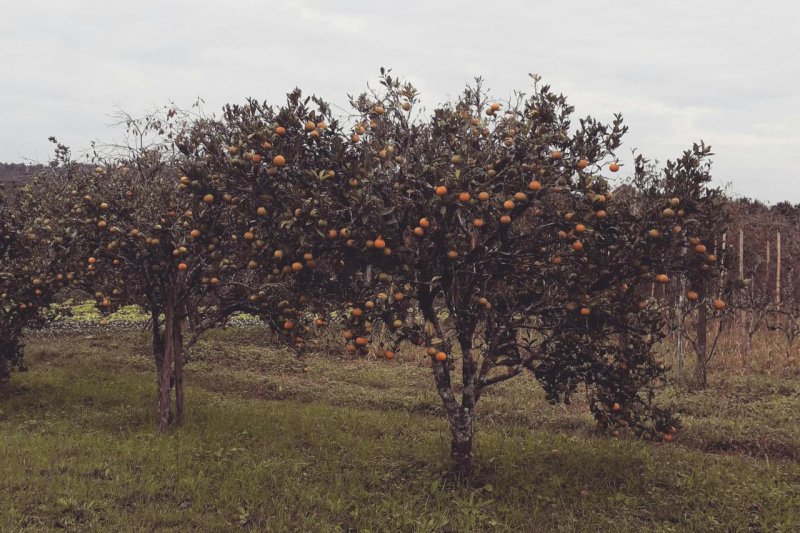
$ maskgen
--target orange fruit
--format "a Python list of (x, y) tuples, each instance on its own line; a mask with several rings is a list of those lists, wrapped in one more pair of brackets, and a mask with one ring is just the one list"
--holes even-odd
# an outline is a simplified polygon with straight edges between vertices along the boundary
[(478, 194), (478, 199), (482, 201), (486, 201), (489, 199), (489, 195), (488, 192), (483, 191)]
[(561, 151), (556, 150), (551, 152), (551, 158), (555, 160), (559, 160), (562, 159), (563, 155)]
[(438, 362), (444, 362), (447, 358), (447, 356), (445, 352), (440, 351), (435, 354), (435, 360)]
[(688, 291), (687, 296), (688, 300), (692, 301), (696, 301), (697, 300), (699, 296), (697, 292), (693, 291), (689, 290), (691, 291)]
[(386, 247), (386, 243), (385, 240), (380, 237), (377, 237), (373, 242), (373, 247), (377, 249), (382, 249)]
[(426, 218), (421, 218), (419, 221), (419, 226), (422, 228), (426, 228), (430, 227), (430, 221)]
[(275, 133), (279, 135), (283, 135), (286, 133), (286, 129), (284, 127), (280, 126), (279, 126), (275, 128)]
[(582, 307), (580, 311), (581, 315), (586, 316), (590, 315), (591, 311), (590, 308), (586, 307)]
[(512, 220), (512, 218), (508, 215), (503, 215), (502, 217), (501, 215), (500, 222), (503, 224), (510, 224)]
[(577, 224), (575, 228), (575, 231), (579, 232), (583, 232), (587, 229), (586, 228), (584, 224)]
[(582, 242), (578, 240), (578, 241), (573, 242), (572, 245), (573, 250), (578, 251), (579, 251), (583, 250), (583, 246)]
[(473, 220), (473, 226), (477, 228), (479, 228), (483, 227), (485, 223), (483, 219), (481, 218), (477, 218)]
[(538, 191), (541, 187), (541, 183), (537, 180), (533, 180), (528, 184), (528, 188), (533, 191)]
[(436, 186), (435, 193), (437, 196), (441, 197), (445, 196), (448, 192), (447, 186), (441, 185), (437, 187)]
[(425, 232), (423, 228), (421, 227), (415, 227), (413, 231), (414, 235), (420, 237), (424, 236), (425, 234)]
[(280, 155), (276, 155), (273, 159), (273, 163), (276, 167), (280, 167), (285, 165), (286, 164), (286, 160), (284, 156)]
[(714, 300), (713, 305), (716, 310), (722, 310), (725, 308), (726, 304), (723, 300), (718, 298), (719, 299)]
[(662, 273), (663, 274), (658, 274), (655, 279), (656, 279), (657, 282), (662, 283), (666, 283), (670, 280), (669, 279), (667, 275)]
[(611, 163), (609, 166), (609, 170), (612, 172), (617, 172), (619, 169), (620, 168), (618, 164), (616, 163)]
[(585, 169), (588, 165), (589, 164), (588, 160), (584, 159), (580, 159), (577, 165), (578, 169)]
[(471, 198), (471, 195), (467, 192), (460, 192), (458, 196), (459, 201), (464, 202), (469, 202)]
[(512, 200), (506, 200), (503, 204), (503, 208), (506, 210), (510, 210), (514, 209), (515, 205), (514, 201)]
[(186, 263), (181, 262), (181, 263), (178, 264), (178, 269), (182, 271), (187, 270), (188, 267)]

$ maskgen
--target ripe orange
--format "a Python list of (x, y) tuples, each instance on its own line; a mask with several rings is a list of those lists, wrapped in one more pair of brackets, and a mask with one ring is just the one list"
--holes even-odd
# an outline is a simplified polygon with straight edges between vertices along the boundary
[(211, 193), (204, 195), (203, 200), (204, 203), (209, 204), (213, 203), (215, 198), (214, 197)]
[(359, 317), (363, 315), (363, 311), (359, 308), (354, 308), (352, 311), (352, 316), (357, 317)]
[(620, 404), (616, 402), (615, 401), (612, 407), (612, 410), (615, 411), (619, 411), (621, 408)]
[(515, 206), (515, 202), (512, 200), (506, 200), (503, 204), (503, 208), (506, 210), (513, 210)]
[(91, 265), (95, 264), (97, 260), (93, 257), (89, 257), (91, 258), (88, 258), (87, 263)]
[(386, 350), (384, 353), (384, 357), (388, 360), (390, 360), (394, 359), (395, 355), (395, 353), (394, 352), (390, 350)]
[(257, 215), (261, 217), (263, 217), (267, 215), (267, 211), (265, 207), (258, 207), (257, 210)]
[(452, 260), (458, 258), (458, 252), (454, 250), (449, 250), (447, 253), (447, 257)]
[(608, 215), (607, 214), (605, 210), (598, 210), (595, 214), (597, 218), (603, 219), (604, 218)]
[(276, 155), (273, 159), (273, 163), (276, 167), (280, 167), (285, 165), (286, 164), (286, 160), (284, 156), (280, 155)]
[(586, 226), (584, 224), (580, 224), (580, 223), (575, 226), (575, 231), (579, 232), (583, 232), (586, 230)]
[(380, 237), (377, 237), (373, 242), (373, 247), (377, 249), (382, 249), (386, 247), (386, 243), (385, 240)]
[(687, 296), (688, 300), (692, 301), (696, 301), (697, 300), (699, 296), (697, 292), (693, 291), (689, 290), (691, 291), (688, 291)]
[(444, 362), (447, 358), (446, 352), (440, 351), (435, 354), (435, 360), (438, 362)]
[(182, 271), (187, 270), (188, 267), (186, 263), (181, 262), (181, 263), (178, 264), (178, 269)]
[(471, 197), (470, 193), (466, 192), (460, 192), (458, 196), (459, 201), (464, 202), (469, 202), (471, 198)]
[(580, 311), (580, 314), (584, 316), (589, 316), (591, 312), (590, 308), (586, 307), (582, 307)]
[(477, 228), (479, 228), (483, 227), (485, 223), (483, 219), (481, 218), (477, 218), (473, 220), (473, 226)]
[(478, 199), (482, 201), (486, 201), (489, 199), (489, 195), (488, 192), (483, 191), (478, 194)]
[(283, 135), (286, 133), (286, 129), (284, 127), (280, 126), (279, 126), (275, 128), (275, 133), (279, 135)]
[(447, 186), (441, 185), (437, 187), (436, 186), (435, 193), (437, 196), (441, 197), (445, 196), (448, 192)]
[(506, 215), (502, 215), (504, 216), (501, 216), (500, 221), (502, 224), (510, 224), (512, 220), (510, 216)]
[(656, 279), (657, 282), (662, 283), (666, 283), (670, 280), (669, 279), (667, 275), (662, 273), (663, 274), (658, 274), (655, 279)]
[(420, 237), (424, 236), (425, 234), (425, 232), (423, 228), (421, 227), (415, 227), (413, 231), (414, 235)]
[(395, 291), (394, 297), (395, 301), (402, 301), (404, 298), (404, 293), (397, 291), (396, 293)]
[(695, 249), (696, 253), (701, 254), (707, 253), (706, 252), (707, 249), (706, 246), (702, 244), (699, 244), (695, 246)]
[(528, 188), (533, 191), (538, 191), (541, 187), (541, 183), (537, 180), (533, 180), (528, 184)]
[(616, 163), (611, 163), (609, 166), (609, 170), (612, 172), (616, 172), (619, 170), (620, 166)]
[(572, 245), (573, 250), (578, 251), (579, 251), (583, 250), (583, 246), (582, 242), (578, 240), (578, 241), (573, 242)]
[(588, 160), (584, 159), (580, 159), (582, 160), (579, 160), (577, 165), (578, 169), (585, 169), (588, 165), (589, 164)]
[(563, 155), (561, 151), (555, 150), (551, 152), (551, 158), (555, 160), (559, 160), (562, 159)]
[(430, 225), (430, 221), (426, 218), (421, 218), (419, 221), (419, 226), (422, 228), (428, 228)]
[(294, 322), (290, 320), (286, 320), (283, 325), (283, 328), (288, 331), (294, 329), (295, 325), (295, 323)]
[(294, 271), (298, 271), (302, 270), (303, 266), (303, 264), (299, 262), (294, 262), (293, 264), (292, 262), (291, 269)]
[(360, 346), (362, 347), (367, 345), (369, 343), (368, 342), (367, 338), (363, 337), (357, 337), (355, 340), (356, 345)]
[(252, 155), (252, 163), (255, 164), (260, 164), (262, 160), (262, 156), (259, 154), (256, 153)]
[(723, 300), (718, 298), (719, 299), (714, 300), (713, 305), (716, 310), (722, 310), (725, 308), (726, 304)]

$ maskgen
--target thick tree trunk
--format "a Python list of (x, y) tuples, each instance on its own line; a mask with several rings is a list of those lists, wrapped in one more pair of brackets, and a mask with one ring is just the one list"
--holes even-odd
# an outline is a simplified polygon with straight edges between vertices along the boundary
[(704, 389), (707, 387), (707, 368), (708, 364), (707, 345), (707, 315), (708, 309), (707, 304), (704, 299), (698, 307), (697, 324), (697, 337), (696, 348), (697, 364), (695, 370), (695, 380), (697, 388)]
[(454, 467), (454, 473), (458, 481), (462, 483), (466, 482), (470, 477), (472, 473), (472, 450), (474, 431), (474, 411), (467, 409), (460, 409), (456, 416), (450, 420), (451, 436), (451, 457)]

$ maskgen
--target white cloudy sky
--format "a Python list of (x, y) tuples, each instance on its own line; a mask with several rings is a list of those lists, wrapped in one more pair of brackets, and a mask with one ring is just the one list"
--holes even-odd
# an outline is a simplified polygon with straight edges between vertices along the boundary
[(673, 157), (700, 138), (715, 147), (715, 174), (720, 183), (730, 183), (733, 193), (767, 200), (800, 203), (800, 3), (795, 0), (740, 1), (708, 0), (651, 2), (620, 0), (563, 0), (559, 2), (414, 0), (400, 2), (308, 0), (213, 2), (197, 0), (106, 2), (83, 0), (0, 0), (0, 161), (47, 160), (51, 150), (46, 138), (52, 134), (75, 148), (86, 147), (91, 139), (111, 139), (110, 116), (117, 107), (137, 115), (169, 100), (186, 107), (202, 96), (209, 112), (248, 96), (277, 101), (295, 85), (344, 105), (346, 94), (360, 92), (384, 65), (417, 84), (428, 107), (455, 95), (476, 75), (482, 75), (499, 98), (529, 86), (528, 72), (540, 73), (546, 82), (568, 95), (578, 114), (610, 119), (613, 112), (622, 110), (631, 129), (622, 156), (634, 147), (655, 159)]

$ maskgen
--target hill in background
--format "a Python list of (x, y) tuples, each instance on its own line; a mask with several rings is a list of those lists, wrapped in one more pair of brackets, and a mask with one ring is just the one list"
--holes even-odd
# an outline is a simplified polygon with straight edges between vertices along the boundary
[(18, 184), (23, 182), (43, 168), (43, 165), (35, 164), (13, 163), (0, 163), (0, 185)]

